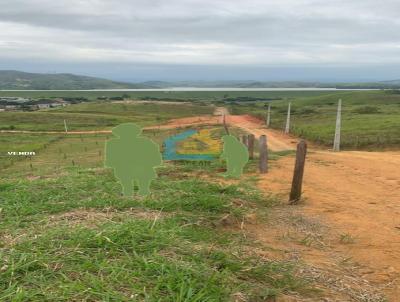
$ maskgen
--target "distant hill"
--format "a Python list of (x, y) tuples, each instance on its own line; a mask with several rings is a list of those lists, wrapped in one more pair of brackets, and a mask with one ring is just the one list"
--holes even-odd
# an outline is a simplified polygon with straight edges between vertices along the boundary
[(31, 73), (8, 70), (0, 70), (0, 90), (69, 90), (92, 89), (124, 89), (147, 88), (152, 88), (152, 87), (141, 84), (122, 83), (100, 78), (76, 75), (72, 74), (47, 74)]
[(143, 82), (142, 84), (158, 88), (164, 88), (179, 87), (186, 88), (190, 87), (203, 88), (324, 88), (359, 89), (400, 89), (400, 80), (392, 81), (349, 83), (335, 83), (313, 82), (291, 81), (258, 81), (244, 80), (242, 81), (178, 81), (174, 82), (154, 81)]
[(376, 82), (348, 83), (350, 82), (340, 83), (307, 82), (295, 81), (254, 81), (250, 80), (226, 81), (175, 81), (171, 82), (165, 81), (148, 81), (140, 83), (125, 83), (99, 78), (64, 73), (54, 74), (29, 73), (25, 72), (8, 70), (0, 70), (0, 90), (68, 90), (113, 89), (157, 89), (177, 87), (216, 88), (324, 88), (371, 89), (400, 89), (400, 80)]
[(269, 82), (257, 81), (245, 80), (241, 81), (240, 80), (236, 81), (177, 81), (173, 82), (157, 81), (151, 81), (143, 82), (142, 84), (160, 88), (180, 87), (213, 88), (302, 88), (317, 87), (321, 88), (323, 87), (330, 88), (335, 87), (335, 84), (327, 84), (315, 82), (284, 81), (277, 82), (267, 81)]
[(400, 85), (400, 80), (392, 80), (390, 81), (384, 81), (380, 83), (382, 83), (390, 85)]

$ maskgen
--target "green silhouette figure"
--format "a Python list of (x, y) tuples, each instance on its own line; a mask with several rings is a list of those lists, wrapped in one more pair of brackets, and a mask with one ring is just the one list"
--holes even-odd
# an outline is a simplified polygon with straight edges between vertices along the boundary
[(238, 138), (231, 135), (226, 135), (222, 137), (224, 143), (223, 148), (223, 152), (220, 158), (225, 160), (227, 164), (227, 170), (224, 176), (229, 176), (233, 177), (238, 178), (242, 175), (244, 166), (245, 166), (249, 159), (248, 151), (246, 146), (236, 139)]
[(105, 159), (105, 166), (114, 169), (114, 176), (118, 179), (122, 186), (122, 191), (124, 196), (132, 196), (134, 192), (134, 181), (136, 181), (138, 188), (138, 194), (143, 195), (148, 195), (151, 182), (157, 175), (154, 168), (162, 164), (162, 159), (159, 146), (151, 140), (141, 136), (142, 130), (140, 127), (132, 123), (123, 123), (112, 129), (113, 135), (117, 137), (106, 142)]

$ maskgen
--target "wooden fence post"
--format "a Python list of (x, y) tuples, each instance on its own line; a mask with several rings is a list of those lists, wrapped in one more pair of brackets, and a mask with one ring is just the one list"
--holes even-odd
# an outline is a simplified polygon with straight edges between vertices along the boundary
[(249, 155), (249, 159), (253, 159), (254, 157), (254, 148), (255, 136), (253, 134), (249, 134), (248, 137), (248, 147)]
[(267, 114), (266, 125), (268, 129), (270, 126), (270, 122), (271, 108), (271, 104), (268, 104), (268, 109)]
[(242, 138), (242, 142), (247, 148), (248, 144), (248, 139), (247, 135), (243, 135)]
[(223, 125), (227, 136), (228, 135), (230, 134), (229, 131), (228, 127), (226, 123), (226, 117), (224, 113), (223, 118)]
[(260, 173), (262, 173), (263, 174), (268, 172), (268, 154), (267, 143), (267, 139), (266, 135), (261, 135), (259, 139), (259, 167)]
[(293, 177), (291, 190), (289, 199), (289, 203), (292, 204), (297, 204), (301, 197), (302, 189), (302, 185), (304, 170), (305, 161), (307, 150), (307, 146), (306, 141), (302, 140), (297, 144), (297, 148), (295, 165)]

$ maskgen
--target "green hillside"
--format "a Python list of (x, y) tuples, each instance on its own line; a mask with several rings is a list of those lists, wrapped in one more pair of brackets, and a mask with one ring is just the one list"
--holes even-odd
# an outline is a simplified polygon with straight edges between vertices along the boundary
[(89, 89), (118, 89), (149, 88), (145, 85), (115, 82), (110, 80), (92, 77), (69, 74), (44, 74), (20, 72), (21, 71), (0, 70), (0, 90), (56, 90)]

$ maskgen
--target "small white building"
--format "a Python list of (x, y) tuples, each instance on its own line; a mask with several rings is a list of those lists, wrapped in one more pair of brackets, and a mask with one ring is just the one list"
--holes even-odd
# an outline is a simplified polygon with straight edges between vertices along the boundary
[(50, 108), (50, 105), (52, 104), (37, 104), (38, 108), (41, 109), (45, 109)]

